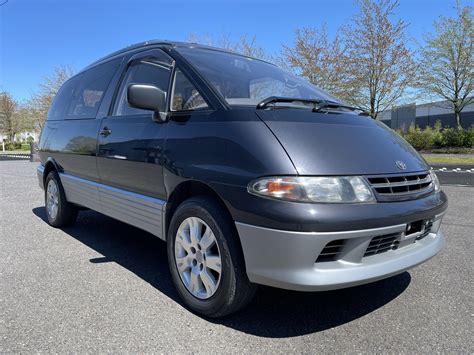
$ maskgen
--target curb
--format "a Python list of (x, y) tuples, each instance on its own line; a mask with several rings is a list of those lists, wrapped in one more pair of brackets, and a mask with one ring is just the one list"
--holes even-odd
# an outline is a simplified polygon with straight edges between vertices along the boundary
[(438, 167), (432, 166), (433, 170), (436, 172), (445, 172), (464, 173), (473, 173), (474, 175), (474, 167), (470, 168), (451, 167)]

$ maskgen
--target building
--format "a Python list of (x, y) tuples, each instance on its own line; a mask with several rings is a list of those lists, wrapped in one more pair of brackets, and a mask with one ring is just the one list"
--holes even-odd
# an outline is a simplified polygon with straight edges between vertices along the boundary
[[(425, 128), (429, 126), (433, 127), (438, 119), (441, 123), (442, 127), (456, 127), (456, 120), (452, 109), (447, 101), (441, 101), (439, 102), (418, 105), (413, 104), (402, 106), (389, 110), (383, 112), (379, 114), (380, 120), (393, 129), (406, 129), (413, 123), (421, 128)], [(468, 128), (474, 125), (474, 102), (464, 108), (461, 114), (461, 124), (463, 128)]]
[[(28, 140), (28, 137), (32, 137), (33, 139), (33, 141), (38, 141), (39, 137), (39, 133), (32, 131), (26, 131), (15, 135), (15, 141), (24, 141)], [(2, 134), (0, 132), (0, 143), (5, 140), (9, 140), (8, 135)]]

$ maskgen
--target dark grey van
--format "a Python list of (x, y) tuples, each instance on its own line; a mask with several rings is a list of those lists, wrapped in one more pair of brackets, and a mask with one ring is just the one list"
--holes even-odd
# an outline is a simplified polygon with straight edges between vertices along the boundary
[(258, 284), (294, 290), (315, 291), (343, 288), (374, 281), (400, 273), (427, 260), (439, 252), (444, 243), (440, 227), (442, 217), (447, 207), (447, 200), (434, 173), (413, 148), (387, 127), (297, 77), (263, 61), (213, 48), (183, 43), (151, 41), (121, 50), (96, 62), (66, 82), (59, 91), (49, 111), (39, 144), (41, 163), (38, 169), (39, 184), (44, 189), (47, 215), (50, 225), (57, 227), (72, 225), (81, 209), (89, 208), (142, 229), (166, 241), (171, 274), (178, 293), (191, 310), (212, 317), (222, 316), (238, 310), (250, 301)]

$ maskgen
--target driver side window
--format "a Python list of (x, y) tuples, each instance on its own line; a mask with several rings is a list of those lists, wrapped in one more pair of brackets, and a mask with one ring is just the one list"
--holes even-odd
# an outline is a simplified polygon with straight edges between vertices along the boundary
[(122, 83), (115, 111), (115, 116), (134, 115), (151, 113), (148, 111), (132, 107), (128, 104), (127, 97), (127, 89), (130, 84), (143, 84), (156, 86), (167, 94), (170, 77), (171, 68), (160, 63), (149, 59), (135, 62), (128, 69), (125, 77)]
[(172, 101), (171, 102), (171, 111), (185, 111), (203, 109), (207, 109), (208, 105), (207, 104), (199, 92), (195, 87), (186, 77), (178, 68), (175, 72)]

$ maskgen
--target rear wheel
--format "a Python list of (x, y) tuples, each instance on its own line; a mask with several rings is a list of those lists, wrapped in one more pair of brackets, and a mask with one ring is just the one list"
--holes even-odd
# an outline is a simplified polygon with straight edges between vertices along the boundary
[(63, 227), (73, 225), (77, 217), (78, 211), (77, 207), (67, 202), (64, 191), (57, 172), (55, 171), (51, 171), (46, 178), (45, 185), (45, 205), (48, 222), (51, 226), (58, 227)]
[(223, 211), (221, 206), (213, 199), (206, 197), (196, 197), (185, 201), (178, 208), (172, 218), (168, 234), (168, 259), (173, 281), (179, 294), (190, 309), (201, 314), (211, 317), (221, 317), (234, 312), (245, 306), (252, 298), (257, 287), (248, 280), (245, 270), (244, 260), (233, 223)]

